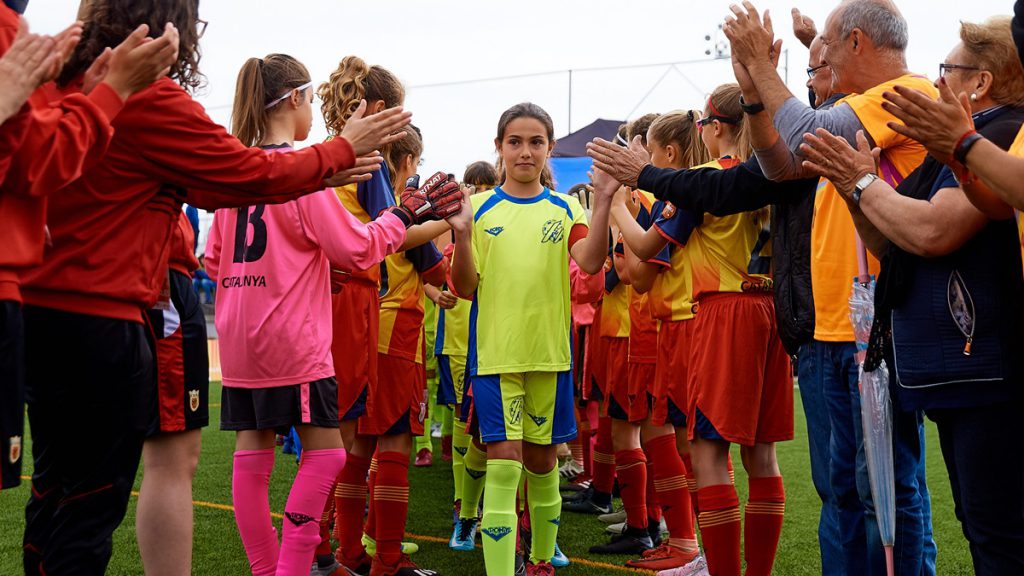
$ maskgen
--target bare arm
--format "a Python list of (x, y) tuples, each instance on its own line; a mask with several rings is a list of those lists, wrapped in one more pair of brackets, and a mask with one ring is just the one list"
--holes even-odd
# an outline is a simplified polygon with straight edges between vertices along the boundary
[(660, 270), (659, 265), (651, 264), (640, 259), (632, 251), (629, 246), (625, 246), (624, 268), (629, 271), (632, 286), (635, 291), (641, 294), (645, 294), (651, 290), (655, 279)]
[(450, 272), (452, 284), (451, 288), (461, 297), (469, 299), (475, 294), (479, 281), (479, 276), (474, 261), (472, 243), (473, 211), (467, 194), (463, 200), (462, 211), (447, 219), (455, 234), (455, 245)]
[(621, 203), (616, 203), (613, 208), (615, 220), (620, 226), (620, 232), (623, 237), (624, 243), (640, 260), (647, 260), (657, 255), (665, 246), (669, 242), (653, 226), (645, 231), (632, 217), (625, 205)]

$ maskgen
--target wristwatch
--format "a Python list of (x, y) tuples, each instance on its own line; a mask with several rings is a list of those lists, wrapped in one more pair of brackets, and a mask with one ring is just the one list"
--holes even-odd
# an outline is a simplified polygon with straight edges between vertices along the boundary
[(852, 196), (854, 203), (859, 205), (859, 204), (863, 191), (879, 178), (875, 173), (868, 173), (863, 176), (856, 182)]
[(748, 104), (743, 98), (744, 97), (740, 96), (740, 105), (741, 109), (745, 114), (750, 115), (754, 115), (759, 113), (765, 110), (764, 104), (759, 102), (759, 103)]

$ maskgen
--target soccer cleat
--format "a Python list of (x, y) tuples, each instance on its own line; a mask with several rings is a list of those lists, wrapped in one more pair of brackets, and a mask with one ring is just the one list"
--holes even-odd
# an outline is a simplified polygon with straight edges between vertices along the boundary
[(414, 465), (418, 467), (427, 467), (432, 466), (433, 460), (431, 449), (424, 448), (418, 451), (414, 464)]
[[(366, 550), (366, 554), (371, 557), (376, 555), (376, 541), (367, 534), (364, 533), (361, 538), (361, 542)], [(401, 544), (401, 551), (403, 554), (412, 555), (419, 551), (419, 545), (414, 542), (407, 542), (403, 541)]]
[(579, 475), (568, 483), (560, 485), (559, 490), (562, 492), (572, 492), (577, 493), (589, 488), (591, 483), (591, 479), (582, 475)]
[(454, 529), (453, 534), (449, 542), (449, 547), (454, 550), (461, 551), (474, 551), (476, 534), (479, 520), (475, 518), (470, 519), (461, 519)]
[(555, 576), (555, 569), (553, 565), (547, 562), (542, 561), (535, 564), (531, 562), (526, 562), (525, 572), (526, 576)]
[(338, 576), (368, 576), (371, 568), (372, 558), (364, 552), (360, 557), (354, 560), (350, 561), (341, 556), (341, 550), (340, 549), (335, 552), (335, 559), (340, 565), (342, 571), (337, 572)]
[(583, 466), (574, 459), (570, 457), (559, 468), (559, 475), (563, 478), (570, 481), (575, 479), (581, 474), (583, 474), (584, 470)]
[(418, 567), (407, 555), (403, 554), (397, 564), (393, 566), (386, 566), (380, 562), (379, 557), (374, 557), (370, 573), (370, 576), (440, 576), (439, 572), (432, 570)]
[(598, 517), (599, 520), (604, 523), (609, 525), (621, 523), (626, 521), (626, 513), (623, 506), (621, 505), (612, 512), (608, 514), (603, 514)]
[(606, 514), (612, 512), (612, 506), (610, 502), (606, 505), (602, 505), (596, 502), (593, 497), (593, 492), (587, 497), (576, 500), (569, 500), (563, 501), (562, 510), (567, 511), (588, 514)]
[(347, 573), (343, 569), (340, 563), (332, 559), (332, 563), (323, 567), (320, 567), (318, 562), (314, 561), (311, 568), (310, 576), (343, 576)]
[(692, 561), (699, 555), (697, 551), (690, 552), (686, 552), (670, 545), (664, 541), (659, 547), (649, 550), (641, 555), (641, 558), (632, 560), (626, 562), (626, 566), (636, 568), (658, 571), (667, 570), (684, 566)]
[(554, 554), (551, 560), (551, 564), (556, 568), (560, 568), (569, 566), (571, 564), (571, 560), (561, 551), (559, 546), (557, 542), (555, 544)]
[(597, 554), (608, 554), (637, 555), (653, 548), (653, 543), (645, 528), (639, 529), (627, 527), (623, 533), (612, 537), (610, 541), (606, 544), (593, 546), (589, 549), (590, 553)]
[(658, 576), (710, 576), (705, 559), (703, 555), (698, 555), (694, 560), (684, 566), (658, 572)]
[(563, 503), (570, 502), (575, 502), (584, 500), (589, 499), (593, 496), (594, 492), (593, 488), (588, 485), (587, 487), (580, 491), (562, 497)]

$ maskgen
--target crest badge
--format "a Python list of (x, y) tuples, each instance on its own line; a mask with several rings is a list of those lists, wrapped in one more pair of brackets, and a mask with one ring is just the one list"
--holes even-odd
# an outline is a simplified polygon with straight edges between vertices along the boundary
[(663, 207), (662, 211), (661, 216), (666, 219), (672, 218), (676, 212), (676, 207), (670, 202), (666, 202)]
[(196, 412), (200, 406), (199, 389), (189, 390), (189, 407), (192, 412)]
[(20, 460), (22, 452), (22, 440), (21, 436), (12, 436), (9, 440), (10, 447), (8, 456), (10, 464), (15, 464)]

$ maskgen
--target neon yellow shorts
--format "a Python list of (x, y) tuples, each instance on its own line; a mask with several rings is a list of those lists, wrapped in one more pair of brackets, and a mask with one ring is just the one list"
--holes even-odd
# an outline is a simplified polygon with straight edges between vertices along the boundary
[(471, 380), (473, 407), (483, 442), (493, 442), (509, 440), (521, 440), (540, 445), (560, 444), (575, 438), (577, 433), (573, 404), (573, 391), (571, 373), (567, 372), (535, 372), (474, 376)]

